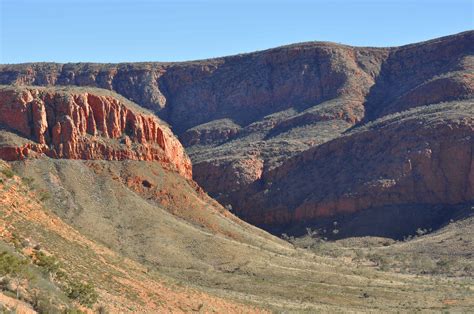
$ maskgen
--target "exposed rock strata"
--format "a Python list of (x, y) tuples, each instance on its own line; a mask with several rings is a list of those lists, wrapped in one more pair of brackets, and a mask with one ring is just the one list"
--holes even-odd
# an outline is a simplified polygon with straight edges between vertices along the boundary
[(181, 145), (166, 126), (151, 114), (132, 109), (123, 102), (113, 96), (96, 94), (90, 91), (64, 90), (33, 88), (15, 88), (5, 87), (0, 89), (0, 125), (5, 129), (31, 140), (32, 143), (13, 145), (4, 145), (0, 148), (1, 158), (7, 160), (16, 160), (39, 154), (44, 154), (53, 158), (122, 160), (126, 159), (135, 160), (158, 161), (169, 168), (174, 169), (187, 178), (192, 178), (191, 164)]

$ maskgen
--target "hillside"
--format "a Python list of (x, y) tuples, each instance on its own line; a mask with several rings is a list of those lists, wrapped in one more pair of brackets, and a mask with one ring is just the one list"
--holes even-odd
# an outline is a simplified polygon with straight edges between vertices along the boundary
[[(0, 66), (0, 83), (20, 85), (73, 85), (98, 87), (114, 91), (146, 108), (150, 109), (170, 124), (184, 145), (193, 163), (193, 179), (223, 205), (231, 205), (235, 213), (250, 222), (264, 226), (269, 230), (285, 230), (282, 225), (293, 225), (295, 218), (309, 219), (319, 216), (318, 211), (324, 210), (326, 214), (340, 220), (340, 211), (350, 211), (390, 205), (412, 207), (420, 202), (425, 204), (451, 205), (474, 199), (469, 179), (456, 186), (465, 191), (463, 195), (440, 194), (439, 190), (449, 182), (432, 182), (420, 191), (434, 196), (431, 200), (393, 196), (381, 203), (373, 204), (355, 197), (360, 204), (350, 204), (354, 200), (347, 200), (349, 190), (331, 190), (332, 200), (323, 200), (309, 193), (315, 192), (310, 176), (305, 174), (296, 180), (306, 188), (287, 200), (290, 204), (283, 208), (274, 208), (273, 199), (282, 199), (282, 194), (264, 194), (274, 173), (283, 173), (293, 161), (307, 158), (313, 151), (324, 151), (326, 147), (335, 147), (348, 138), (355, 140), (370, 140), (364, 135), (347, 136), (368, 123), (376, 123), (388, 115), (425, 106), (440, 106), (444, 103), (469, 102), (474, 93), (474, 31), (462, 33), (406, 46), (389, 48), (373, 48), (355, 47), (323, 42), (312, 42), (281, 47), (258, 52), (215, 59), (180, 63), (66, 64), (43, 63)], [(440, 111), (437, 126), (429, 131), (443, 133), (426, 135), (431, 146), (436, 146), (438, 138), (448, 138), (452, 135), (443, 134), (444, 112)], [(379, 159), (379, 170), (363, 168), (368, 171), (358, 175), (362, 183), (367, 183), (377, 175), (387, 176), (379, 171), (385, 162)], [(338, 173), (332, 173), (336, 181), (342, 184), (349, 179), (344, 177), (361, 164), (344, 166), (340, 178)], [(363, 147), (368, 150), (362, 158), (383, 154), (377, 144)], [(398, 181), (397, 191), (413, 191), (410, 179)], [(457, 172), (470, 167), (470, 161), (462, 156), (462, 165), (444, 170)], [(386, 179), (405, 176), (402, 168), (392, 168)], [(327, 155), (327, 168), (334, 169), (341, 167), (340, 160), (333, 163), (331, 156)], [(472, 124), (467, 120), (463, 127), (465, 136), (472, 136)], [(250, 192), (259, 194), (250, 197), (257, 200), (258, 206), (252, 207), (246, 196)], [(405, 136), (391, 141), (392, 146), (404, 145)], [(408, 136), (419, 129), (416, 125), (409, 130), (401, 130)], [(441, 167), (430, 178), (437, 181), (440, 177)], [(470, 109), (471, 103), (465, 103), (459, 114)], [(308, 196), (312, 200), (300, 207)], [(472, 147), (472, 140), (466, 140), (465, 144)], [(449, 127), (451, 117), (447, 117), (446, 127)], [(379, 188), (375, 187), (370, 193), (376, 194)], [(423, 144), (412, 142), (412, 148)], [(285, 189), (292, 191), (294, 187), (286, 185)], [(399, 129), (406, 124), (401, 120)], [(413, 113), (423, 115), (422, 110)], [(408, 159), (398, 152), (400, 158)], [(420, 136), (417, 141), (426, 140)]]
[[(21, 178), (14, 174), (8, 165), (3, 160), (0, 164), (0, 232), (0, 251), (8, 254), (26, 262), (30, 270), (22, 274), (20, 285), (20, 302), (16, 301), (15, 295), (9, 296), (10, 288), (4, 286), (2, 280), (2, 288), (0, 292), (0, 311), (2, 304), (11, 310), (18, 308), (25, 313), (57, 313), (66, 311), (90, 311), (89, 307), (98, 312), (137, 312), (176, 311), (189, 312), (198, 310), (223, 312), (257, 312), (256, 308), (217, 298), (193, 289), (180, 285), (148, 268), (111, 250), (99, 242), (85, 236), (63, 221), (53, 213), (47, 210), (41, 200), (45, 199), (47, 194), (44, 190), (33, 188), (33, 179), (25, 177)], [(93, 292), (86, 290), (76, 290), (83, 292), (72, 295), (69, 289), (81, 283), (93, 286)], [(49, 263), (40, 263), (38, 259), (40, 255), (49, 257)], [(5, 274), (0, 273), (3, 280)]]
[[(372, 235), (400, 239), (415, 232), (418, 228), (435, 229), (460, 215), (455, 206), (474, 202), (474, 172), (472, 155), (474, 148), (474, 100), (469, 100), (419, 107), (400, 113), (390, 115), (353, 129), (337, 139), (311, 149), (285, 162), (279, 167), (267, 173), (258, 181), (233, 199), (244, 218), (259, 225), (263, 225), (277, 233), (292, 231), (301, 234), (308, 227), (330, 227), (334, 221), (339, 221), (337, 237)], [(254, 208), (263, 209), (257, 212)]]

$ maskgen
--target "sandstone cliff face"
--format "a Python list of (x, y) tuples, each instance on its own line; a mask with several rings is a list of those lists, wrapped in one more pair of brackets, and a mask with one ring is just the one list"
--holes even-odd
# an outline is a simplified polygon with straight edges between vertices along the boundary
[(151, 114), (132, 109), (123, 102), (113, 96), (96, 94), (92, 91), (66, 90), (35, 88), (17, 88), (5, 87), (0, 89), (0, 124), (5, 131), (11, 131), (32, 141), (31, 143), (22, 143), (10, 145), (3, 145), (0, 149), (0, 158), (7, 160), (16, 160), (41, 154), (54, 158), (121, 160), (127, 159), (135, 160), (158, 161), (169, 168), (177, 171), (188, 179), (192, 177), (191, 164), (181, 145), (166, 126)]

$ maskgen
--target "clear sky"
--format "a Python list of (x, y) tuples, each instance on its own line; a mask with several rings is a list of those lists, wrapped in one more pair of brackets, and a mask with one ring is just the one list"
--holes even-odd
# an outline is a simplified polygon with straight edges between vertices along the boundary
[(359, 46), (395, 46), (429, 39), (473, 29), (474, 19), (474, 0), (364, 0), (333, 1), (285, 0), (186, 0), (165, 1), (139, 0), (0, 0), (0, 25), (1, 29), (0, 63), (16, 63), (38, 61), (74, 62), (179, 61), (207, 58), (254, 51), (302, 41), (330, 41)]

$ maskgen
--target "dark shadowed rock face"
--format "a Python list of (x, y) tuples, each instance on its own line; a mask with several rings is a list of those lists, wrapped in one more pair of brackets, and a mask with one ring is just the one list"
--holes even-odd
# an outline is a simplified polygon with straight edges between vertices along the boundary
[(181, 145), (168, 128), (153, 115), (137, 108), (131, 109), (128, 101), (118, 99), (110, 95), (101, 95), (99, 90), (94, 95), (94, 90), (85, 91), (70, 89), (10, 87), (1, 87), (0, 92), (0, 125), (2, 129), (2, 142), (0, 146), (0, 158), (7, 160), (19, 160), (31, 156), (44, 154), (53, 158), (121, 160), (128, 159), (132, 160), (159, 161), (165, 166), (176, 170), (188, 179), (192, 178), (191, 164)]
[(344, 136), (322, 145), (312, 148), (285, 162), (279, 167), (267, 173), (255, 184), (234, 197), (233, 202), (247, 220), (260, 225), (283, 225), (333, 216), (342, 216), (365, 210), (397, 205), (401, 207), (411, 204), (418, 204), (420, 208), (439, 204), (446, 205), (454, 205), (472, 201), (474, 197), (474, 163), (472, 158), (474, 149), (474, 101), (463, 101), (418, 108), (399, 114), (388, 116), (373, 123), (358, 128)]
[[(231, 203), (236, 211), (251, 222), (270, 225), (358, 211), (380, 205), (422, 202), (427, 204), (442, 203), (451, 204), (471, 199), (468, 180), (458, 180), (460, 170), (465, 171), (472, 161), (468, 156), (469, 141), (454, 145), (458, 136), (469, 136), (471, 125), (467, 122), (457, 123), (443, 116), (449, 112), (461, 115), (472, 106), (462, 102), (474, 96), (474, 32), (466, 32), (417, 44), (392, 48), (359, 48), (327, 43), (304, 43), (253, 53), (210, 60), (176, 63), (96, 64), (56, 64), (44, 63), (0, 66), (0, 83), (23, 85), (73, 85), (98, 87), (113, 90), (145, 107), (153, 110), (162, 118), (169, 122), (184, 144), (193, 162), (193, 178), (221, 203)], [(414, 110), (415, 116), (406, 121), (402, 119), (381, 130), (363, 129), (367, 123), (381, 123), (386, 115), (398, 113), (405, 110)], [(438, 112), (435, 125), (427, 127), (419, 107), (439, 104), (448, 101), (452, 103)], [(444, 165), (447, 161), (445, 154), (457, 156), (456, 167)], [(280, 194), (269, 188), (268, 184), (279, 185), (290, 192)], [(440, 193), (452, 180), (456, 183), (450, 192)], [(465, 105), (461, 109), (448, 109), (458, 101)], [(406, 173), (407, 159), (416, 170)], [(431, 170), (427, 170), (425, 157), (430, 160)], [(423, 184), (415, 184), (420, 176), (424, 177)], [(411, 152), (398, 151), (396, 147), (403, 147)], [(417, 156), (418, 146), (424, 147)]]
[(367, 98), (366, 109), (367, 109), (366, 120), (372, 120), (390, 113), (406, 110), (410, 108), (432, 104), (444, 101), (448, 101), (472, 97), (474, 90), (474, 43), (474, 32), (467, 32), (456, 36), (446, 37), (419, 44), (415, 44), (393, 49), (384, 63), (375, 84)]

